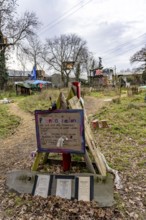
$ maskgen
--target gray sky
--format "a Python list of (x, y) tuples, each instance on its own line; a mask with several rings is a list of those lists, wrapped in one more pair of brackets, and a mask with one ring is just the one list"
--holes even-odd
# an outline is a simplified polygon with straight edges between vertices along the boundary
[(134, 53), (146, 44), (146, 0), (18, 0), (18, 11), (20, 14), (27, 10), (28, 11), (35, 11), (39, 19), (43, 24), (38, 33), (38, 34), (43, 41), (46, 38), (57, 36), (62, 34), (73, 33), (77, 34), (87, 41), (87, 44), (90, 51), (93, 52), (94, 56), (98, 59), (99, 56), (103, 58), (103, 67), (112, 67), (116, 66), (117, 70), (129, 68), (133, 68), (135, 66), (130, 64), (129, 59)]

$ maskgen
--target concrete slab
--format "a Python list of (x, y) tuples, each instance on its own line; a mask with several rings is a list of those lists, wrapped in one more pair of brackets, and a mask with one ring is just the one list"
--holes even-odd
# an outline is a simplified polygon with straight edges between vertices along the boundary
[(7, 178), (6, 183), (7, 187), (11, 190), (13, 190), (19, 193), (30, 193), (32, 192), (32, 188), (34, 184), (34, 182), (35, 176), (38, 172), (23, 170), (15, 170), (7, 173)]
[[(7, 179), (6, 183), (7, 187), (11, 190), (13, 190), (19, 193), (27, 193), (31, 194), (33, 188), (35, 177), (36, 174), (40, 174), (40, 172), (29, 171), (25, 170), (19, 170), (17, 171), (16, 170), (9, 172), (7, 175)], [(113, 176), (110, 174), (109, 173), (105, 179), (100, 178), (100, 176), (98, 175), (94, 175), (94, 201), (98, 202), (99, 206), (102, 207), (109, 207), (113, 206), (115, 202), (113, 197), (114, 189)], [(56, 182), (54, 176), (55, 178), (55, 174), (53, 174), (53, 182), (51, 192), (52, 195), (55, 195), (55, 190)], [(93, 176), (93, 174), (85, 173), (77, 173), (75, 174), (67, 174), (65, 175), (84, 176)], [(42, 174), (51, 175), (48, 173), (44, 173)]]
[(100, 207), (110, 207), (114, 205), (115, 203), (113, 196), (114, 194), (114, 185), (113, 176), (108, 174), (105, 180), (101, 180), (97, 181), (98, 180), (94, 179), (94, 200), (97, 201)]

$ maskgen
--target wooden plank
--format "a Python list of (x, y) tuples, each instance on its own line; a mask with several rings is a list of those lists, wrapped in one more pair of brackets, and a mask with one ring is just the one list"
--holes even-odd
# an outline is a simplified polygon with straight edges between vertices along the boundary
[(78, 96), (76, 96), (72, 97), (72, 98), (68, 100), (69, 106), (73, 109), (83, 109), (83, 107), (81, 105), (80, 100), (76, 97)]
[(88, 154), (87, 150), (85, 150), (84, 158), (86, 165), (88, 168), (90, 172), (96, 174), (96, 172), (94, 168), (91, 160)]
[(31, 170), (33, 171), (37, 171), (41, 158), (43, 154), (44, 153), (37, 153), (37, 155), (36, 156)]
[(88, 129), (89, 129), (88, 126), (85, 125), (85, 138), (88, 146), (90, 150), (95, 161), (96, 165), (97, 166), (99, 171), (101, 175), (106, 176), (106, 168), (101, 156), (100, 150), (99, 150), (91, 136), (91, 135)]
[[(94, 137), (91, 130), (90, 125), (89, 127), (87, 116), (85, 112), (85, 138), (90, 151), (91, 151), (91, 153), (95, 161), (96, 165), (97, 166), (99, 171), (102, 176), (106, 176), (106, 167), (104, 161), (102, 159), (101, 153), (99, 149), (96, 145), (95, 140), (94, 142)], [(70, 108), (75, 109), (82, 109), (82, 106), (79, 99), (75, 96), (69, 100), (68, 101)]]

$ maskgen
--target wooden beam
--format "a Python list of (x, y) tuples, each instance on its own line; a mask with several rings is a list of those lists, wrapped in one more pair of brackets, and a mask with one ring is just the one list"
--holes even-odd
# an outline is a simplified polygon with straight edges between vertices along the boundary
[[(102, 176), (106, 176), (106, 167), (101, 155), (101, 153), (94, 140), (94, 137), (90, 128), (90, 125), (89, 125), (87, 116), (85, 112), (84, 111), (85, 117), (85, 139), (91, 153), (95, 161), (97, 167), (99, 171), (99, 172)], [(70, 108), (75, 109), (82, 109), (82, 106), (79, 99), (75, 96), (74, 97), (68, 100), (68, 101)]]

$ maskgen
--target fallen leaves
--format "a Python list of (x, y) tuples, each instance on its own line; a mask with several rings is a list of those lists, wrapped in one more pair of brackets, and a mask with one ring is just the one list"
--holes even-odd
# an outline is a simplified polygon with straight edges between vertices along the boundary
[[(46, 199), (43, 198), (38, 196), (33, 197), (33, 196), (25, 194), (19, 196), (14, 193), (5, 195), (6, 197), (2, 202), (1, 207), (4, 212), (3, 216), (7, 216), (9, 220), (10, 219), (42, 219), (40, 220), (49, 219), (63, 220), (74, 219), (89, 219), (93, 220), (96, 219), (103, 219), (107, 220), (112, 219), (116, 219), (115, 217), (121, 216), (120, 215), (118, 211), (115, 215), (115, 213), (113, 208), (99, 208), (97, 203), (95, 202), (86, 202), (82, 201), (72, 200), (63, 199), (59, 197), (55, 197), (51, 196)], [(19, 200), (19, 204), (18, 206), (18, 202)]]

